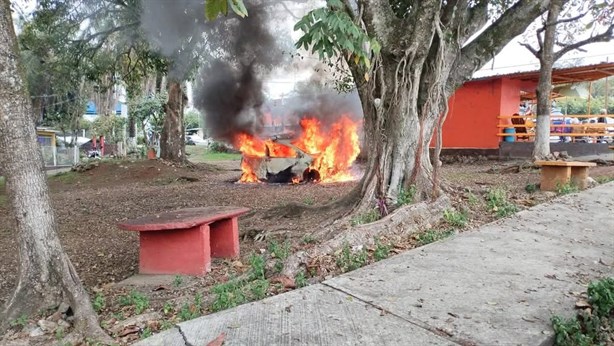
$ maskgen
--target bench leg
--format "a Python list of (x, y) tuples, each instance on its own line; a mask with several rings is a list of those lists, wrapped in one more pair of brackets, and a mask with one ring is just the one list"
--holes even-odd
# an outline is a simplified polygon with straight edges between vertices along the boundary
[(559, 166), (542, 166), (541, 171), (541, 176), (540, 189), (543, 191), (556, 191), (558, 186), (568, 183), (570, 179), (571, 175), (571, 167)]
[(217, 258), (234, 258), (239, 256), (239, 243), (238, 220), (235, 216), (233, 218), (222, 220), (209, 224), (210, 232), (211, 256)]
[(589, 171), (588, 167), (571, 167), (571, 179), (572, 183), (579, 187), (578, 188), (582, 189), (586, 189), (587, 187), (588, 171)]
[(209, 243), (209, 226), (205, 224), (188, 229), (169, 230), (157, 231), (148, 231), (140, 232), (140, 248), (139, 273), (146, 274), (181, 274), (199, 276), (203, 275), (210, 271), (211, 265), (211, 259)]

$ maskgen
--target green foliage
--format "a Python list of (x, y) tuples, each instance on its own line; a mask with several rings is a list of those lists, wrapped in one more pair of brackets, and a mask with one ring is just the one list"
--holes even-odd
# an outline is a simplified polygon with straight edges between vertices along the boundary
[(163, 306), (163, 312), (166, 316), (174, 311), (174, 309), (173, 305), (169, 302), (167, 300)]
[(507, 193), (504, 189), (500, 188), (496, 188), (492, 189), (489, 189), (486, 196), (487, 205), (490, 210), (496, 213), (497, 217), (506, 217), (517, 212), (518, 210), (517, 206), (512, 203), (508, 201)]
[[(312, 10), (295, 24), (294, 31), (300, 30), (304, 33), (295, 44), (297, 48), (303, 48), (319, 55), (321, 60), (337, 57), (350, 57), (348, 60), (363, 68), (367, 71), (371, 68), (371, 58), (378, 54), (381, 48), (376, 40), (368, 37), (360, 27), (354, 23), (346, 11), (343, 2), (339, 0), (327, 0), (326, 7)], [(365, 72), (365, 79), (369, 79), (368, 72)]]
[(361, 214), (355, 215), (351, 220), (351, 224), (352, 226), (356, 226), (371, 223), (376, 221), (380, 219), (381, 217), (380, 213), (377, 209), (373, 209), (369, 211)]
[(311, 244), (316, 243), (316, 240), (314, 236), (310, 234), (305, 234), (301, 239), (304, 244)]
[(315, 203), (315, 199), (313, 197), (309, 196), (308, 196), (303, 199), (303, 203), (307, 205), (314, 205)]
[(143, 339), (147, 338), (153, 335), (153, 334), (152, 330), (148, 327), (147, 327), (143, 329), (141, 333), (140, 338)]
[(469, 193), (467, 198), (470, 205), (475, 206), (479, 204), (479, 200), (477, 196), (475, 194), (471, 193)]
[(574, 318), (566, 319), (559, 316), (553, 316), (551, 319), (555, 333), (555, 345), (564, 346), (581, 346), (606, 345), (614, 328), (614, 278), (606, 278), (601, 280), (590, 283), (588, 289), (588, 298), (592, 308), (592, 313), (584, 311)]
[(182, 285), (183, 281), (183, 277), (179, 275), (176, 275), (173, 280), (173, 285), (174, 287), (178, 287)]
[(441, 230), (428, 230), (420, 234), (416, 237), (419, 246), (421, 246), (435, 242), (446, 238), (454, 234), (454, 230), (439, 231)]
[(234, 13), (243, 18), (249, 15), (247, 10), (242, 0), (206, 0), (205, 5), (205, 17), (209, 20), (214, 20), (221, 14), (225, 16), (228, 14), (228, 8), (230, 7)]
[(269, 287), (269, 281), (264, 279), (259, 279), (252, 281), (248, 286), (251, 293), (253, 299), (258, 300), (265, 298)]
[(92, 134), (96, 136), (105, 136), (105, 141), (109, 143), (115, 143), (121, 141), (123, 138), (123, 128), (126, 123), (126, 119), (122, 117), (113, 115), (107, 116), (98, 116), (92, 124)]
[(538, 188), (537, 185), (537, 184), (530, 183), (525, 186), (525, 191), (528, 193), (532, 193), (536, 192)]
[(604, 184), (609, 182), (614, 181), (614, 177), (602, 176), (600, 176), (595, 178), (596, 182), (600, 184)]
[(416, 188), (415, 185), (411, 185), (407, 190), (405, 189), (401, 189), (398, 195), (397, 200), (397, 205), (400, 206), (410, 204), (414, 202), (416, 192)]
[(363, 249), (356, 251), (352, 251), (349, 244), (345, 243), (340, 252), (336, 257), (336, 263), (338, 267), (343, 271), (341, 272), (346, 272), (354, 270), (364, 266), (367, 262), (368, 256), (367, 251)]
[(106, 305), (105, 297), (101, 294), (103, 293), (98, 292), (95, 296), (92, 304), (95, 311), (99, 313)]
[(307, 286), (308, 284), (305, 274), (303, 270), (300, 270), (300, 271), (296, 273), (295, 278), (294, 277), (296, 287), (299, 288)]
[(129, 295), (119, 296), (119, 302), (120, 306), (135, 306), (135, 314), (140, 314), (146, 310), (149, 306), (149, 299), (143, 294), (137, 291), (132, 290)]
[(12, 321), (10, 321), (9, 325), (12, 327), (20, 327), (22, 328), (26, 326), (28, 321), (27, 315), (20, 315), (18, 318)]
[(203, 311), (203, 303), (202, 298), (203, 298), (201, 293), (195, 293), (194, 300), (192, 304), (184, 303), (178, 313), (178, 317), (183, 321), (191, 320), (198, 317), (202, 315)]
[(374, 256), (375, 261), (379, 261), (388, 257), (390, 253), (392, 247), (393, 246), (389, 245), (382, 244), (378, 238), (376, 238), (375, 241), (375, 248), (373, 256)]
[[(161, 133), (165, 115), (164, 106), (167, 102), (168, 96), (166, 92), (161, 92), (153, 95), (143, 96), (145, 97), (131, 99), (129, 103), (130, 110), (130, 114), (140, 126), (142, 131), (147, 132), (147, 128), (157, 135)], [(149, 146), (153, 145), (153, 143), (145, 143)]]
[(201, 123), (202, 119), (201, 115), (198, 111), (194, 110), (189, 110), (184, 113), (184, 126), (186, 129), (197, 128), (202, 128)]
[(578, 186), (573, 183), (573, 182), (570, 181), (563, 184), (557, 183), (556, 188), (556, 192), (560, 195), (564, 195), (578, 192), (579, 190)]
[(65, 336), (65, 331), (64, 327), (60, 326), (58, 327), (57, 327), (54, 333), (56, 340), (60, 340), (64, 338)]
[(248, 301), (248, 299), (243, 291), (244, 287), (243, 286), (244, 282), (240, 281), (239, 282), (231, 281), (226, 283), (217, 285), (212, 288), (212, 291), (215, 296), (215, 298), (210, 309), (215, 312), (231, 308), (244, 303)]
[(249, 276), (253, 279), (264, 279), (265, 277), (265, 260), (263, 256), (254, 254), (249, 258), (251, 272)]
[(450, 225), (456, 227), (465, 227), (468, 221), (468, 219), (466, 211), (457, 211), (453, 209), (447, 209), (446, 211), (445, 209), (443, 216), (444, 216), (444, 220)]
[(280, 244), (275, 241), (271, 241), (269, 244), (268, 249), (271, 254), (276, 258), (281, 260), (285, 260), (290, 254), (290, 246), (289, 242), (286, 241), (282, 244)]

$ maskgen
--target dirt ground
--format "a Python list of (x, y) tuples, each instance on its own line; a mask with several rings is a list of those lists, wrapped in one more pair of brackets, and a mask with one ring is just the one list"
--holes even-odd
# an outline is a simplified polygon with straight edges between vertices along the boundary
[[(92, 296), (104, 297), (104, 303), (98, 305), (103, 326), (122, 343), (127, 343), (161, 329), (167, 328), (170, 323), (177, 322), (181, 304), (200, 293), (204, 302), (195, 315), (210, 313), (211, 287), (246, 272), (250, 262), (250, 255), (266, 253), (272, 242), (288, 244), (289, 251), (296, 251), (312, 245), (308, 235), (323, 217), (316, 213), (308, 213), (299, 218), (267, 218), (266, 210), (293, 202), (311, 205), (320, 205), (339, 198), (350, 191), (356, 182), (330, 184), (236, 184), (240, 174), (239, 161), (222, 161), (197, 164), (192, 168), (174, 167), (159, 161), (103, 161), (98, 167), (82, 173), (71, 172), (49, 177), (49, 184), (62, 244)], [(211, 206), (215, 205), (248, 207), (252, 211), (240, 219), (241, 258), (235, 261), (215, 260), (211, 274), (203, 278), (176, 277), (172, 282), (158, 283), (151, 287), (136, 287), (115, 284), (137, 273), (138, 267), (138, 234), (121, 230), (115, 225), (120, 221), (148, 214), (188, 207)], [(539, 182), (539, 170), (527, 169), (517, 173), (503, 173), (499, 170), (511, 162), (483, 161), (444, 164), (442, 170), (456, 209), (467, 211), (468, 224), (457, 229), (462, 231), (497, 219), (496, 213), (488, 207), (484, 197), (490, 189), (502, 189), (508, 192), (508, 200), (522, 209), (555, 197), (556, 193), (526, 192), (526, 186)], [(6, 301), (16, 283), (18, 263), (18, 253), (11, 215), (4, 194), (4, 186), (0, 188), (0, 263), (0, 305)], [(155, 312), (155, 323), (130, 331), (127, 323), (121, 323), (138, 312)], [(148, 297), (148, 307), (142, 311), (121, 302), (121, 296), (129, 294), (135, 288)], [(614, 177), (614, 166), (600, 166), (591, 169), (591, 176), (599, 180)], [(271, 295), (290, 289), (294, 286), (280, 282), (267, 290), (265, 295)], [(403, 245), (395, 246), (393, 252), (416, 246), (419, 242), (413, 238)], [(307, 280), (314, 282), (336, 272), (316, 272)]]

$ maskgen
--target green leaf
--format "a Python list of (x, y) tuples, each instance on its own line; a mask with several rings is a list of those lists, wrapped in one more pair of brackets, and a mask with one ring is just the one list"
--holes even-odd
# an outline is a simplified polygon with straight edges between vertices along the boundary
[(238, 15), (243, 18), (247, 16), (248, 14), (247, 10), (243, 2), (243, 0), (229, 0), (230, 5), (233, 11)]
[(209, 20), (215, 20), (221, 12), (223, 15), (227, 15), (228, 11), (228, 0), (206, 0), (205, 7), (205, 17)]
[(372, 39), (371, 42), (371, 48), (374, 54), (377, 55), (379, 54), (381, 50), (381, 46), (380, 46), (379, 42), (376, 41), (378, 40)]

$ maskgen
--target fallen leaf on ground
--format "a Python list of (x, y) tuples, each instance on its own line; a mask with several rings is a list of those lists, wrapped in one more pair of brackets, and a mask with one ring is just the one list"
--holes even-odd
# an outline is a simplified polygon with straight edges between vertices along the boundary
[(135, 325), (131, 325), (126, 327), (118, 334), (119, 337), (123, 337), (129, 334), (140, 332), (141, 328)]
[(294, 279), (286, 276), (278, 276), (271, 279), (271, 283), (280, 283), (285, 288), (292, 288), (292, 289), (296, 288), (296, 285)]
[(206, 345), (208, 346), (220, 346), (224, 343), (226, 335), (225, 333), (221, 333), (220, 335), (213, 340)]

